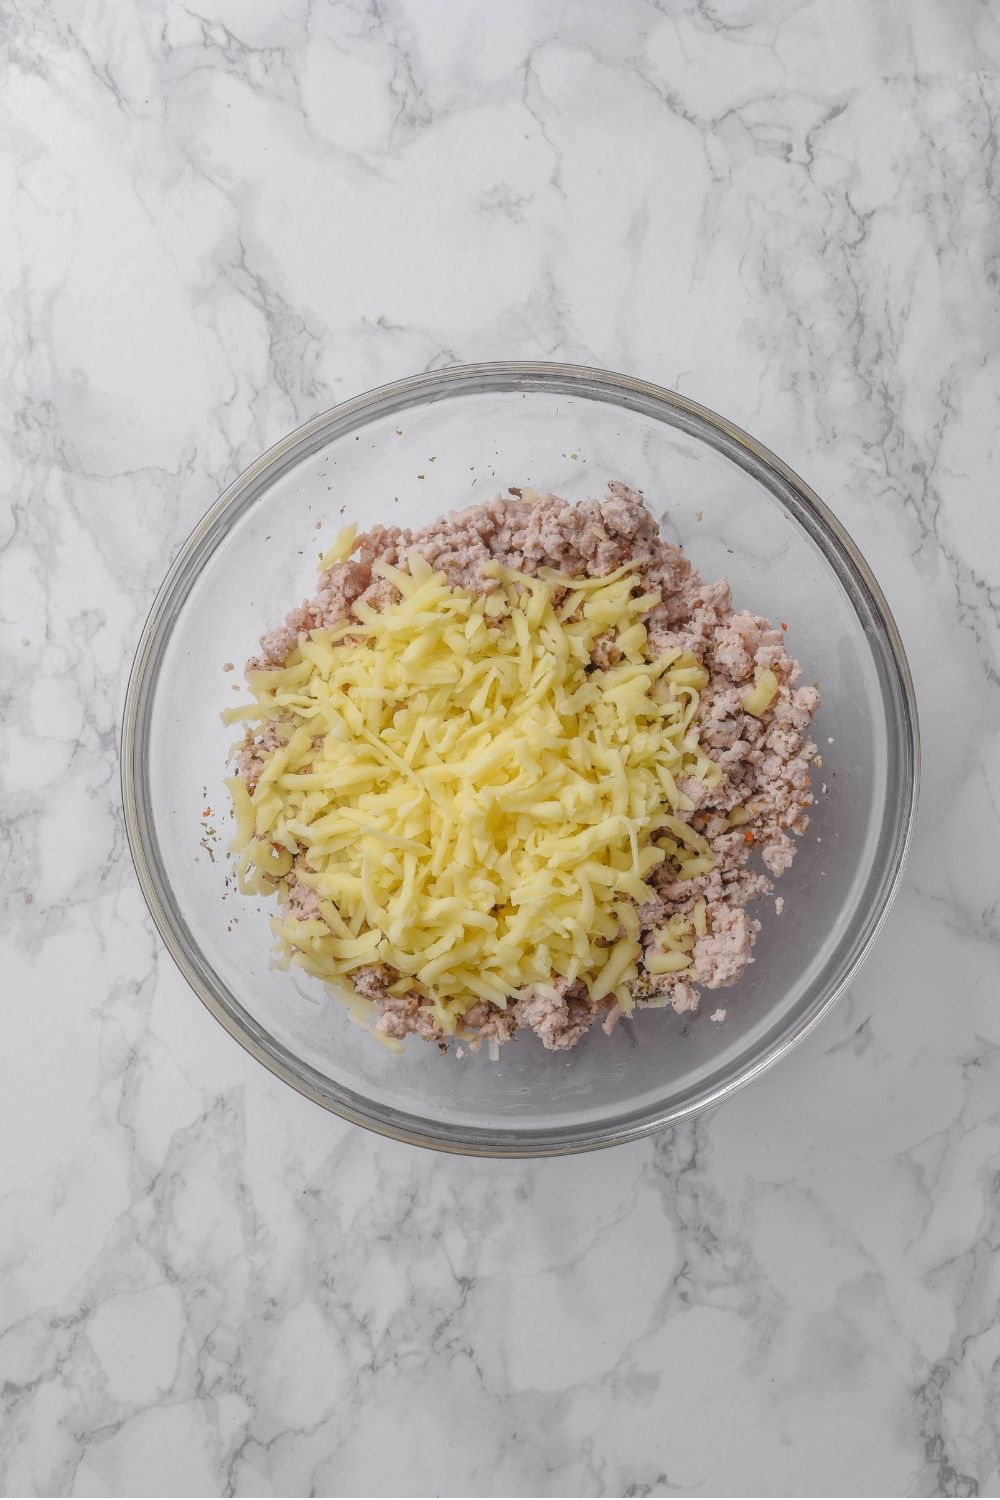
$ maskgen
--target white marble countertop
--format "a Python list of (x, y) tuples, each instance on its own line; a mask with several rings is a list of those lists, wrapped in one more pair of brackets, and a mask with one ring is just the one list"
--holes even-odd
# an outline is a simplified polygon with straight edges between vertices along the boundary
[[(98, 0), (82, 5), (10, 3), (0, 78), (0, 359), (4, 390), (0, 586), (4, 893), (0, 1164), (0, 1486), (4, 1494), (551, 1495), (1000, 1494), (998, 1265), (1000, 1129), (997, 410), (1000, 349), (997, 170), (998, 13), (977, 0), (615, 0), (281, 0)], [(509, 1164), (442, 1157), (365, 1135), (300, 1098), (248, 1057), (203, 1009), (167, 959), (140, 898), (124, 839), (115, 759), (124, 683), (140, 627), (171, 556), (218, 491), (269, 443), (335, 401), (391, 378), (456, 361), (520, 356), (573, 360), (643, 374), (725, 413), (782, 455), (825, 497), (867, 554), (902, 628), (922, 705), (925, 769), (919, 830), (903, 893), (864, 973), (831, 1018), (781, 1067), (710, 1116), (635, 1146), (573, 1159)]]

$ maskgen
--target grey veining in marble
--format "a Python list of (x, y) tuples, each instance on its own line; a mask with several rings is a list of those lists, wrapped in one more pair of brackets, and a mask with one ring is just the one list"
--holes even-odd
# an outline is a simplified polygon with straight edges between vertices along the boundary
[[(0, 754), (3, 892), (0, 1082), (0, 1490), (8, 1494), (547, 1495), (1000, 1494), (1000, 760), (998, 742), (1000, 265), (997, 172), (1000, 17), (985, 0), (502, 0), (4, 0), (0, 7)], [(383, 380), (460, 360), (521, 356), (577, 360), (645, 375), (724, 412), (786, 458), (831, 503), (875, 568), (906, 639), (922, 708), (926, 767), (919, 831), (904, 890), (872, 959), (838, 1011), (778, 1070), (715, 1113), (660, 1138), (593, 1157), (522, 1164), (440, 1158), (361, 1134), (298, 1097), (243, 1054), (186, 989), (153, 933), (127, 857), (117, 791), (116, 740), (125, 679), (140, 626), (171, 555), (222, 487), (267, 445), (320, 409)]]

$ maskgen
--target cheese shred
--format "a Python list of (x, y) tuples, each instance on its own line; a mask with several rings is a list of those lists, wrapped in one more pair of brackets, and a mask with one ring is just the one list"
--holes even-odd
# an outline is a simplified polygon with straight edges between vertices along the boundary
[[(287, 899), (294, 881), (315, 891), (317, 917), (273, 919), (282, 958), (327, 981), (346, 981), (362, 965), (385, 964), (422, 997), (444, 1030), (453, 1035), (464, 1012), (484, 998), (502, 1006), (510, 994), (557, 976), (585, 982), (592, 997), (627, 998), (643, 957), (634, 907), (653, 896), (645, 877), (666, 859), (682, 880), (712, 868), (711, 848), (686, 820), (694, 805), (679, 788), (688, 777), (716, 785), (723, 774), (698, 745), (696, 709), (708, 676), (692, 654), (676, 649), (650, 662), (642, 616), (651, 606), (629, 567), (604, 578), (529, 577), (494, 566), (495, 592), (477, 597), (455, 587), (413, 552), (406, 572), (376, 564), (401, 597), (381, 611), (364, 609), (362, 620), (301, 636), (282, 668), (247, 673), (254, 702), (226, 712), (227, 722), (256, 721), (255, 736), (271, 724), (271, 744), (252, 795), (239, 777), (230, 778), (242, 884)], [(664, 974), (686, 967), (704, 908), (687, 924), (672, 920), (647, 971)], [(610, 632), (622, 659), (606, 670), (595, 669), (591, 653)], [(353, 537), (341, 535), (323, 561), (346, 555)]]

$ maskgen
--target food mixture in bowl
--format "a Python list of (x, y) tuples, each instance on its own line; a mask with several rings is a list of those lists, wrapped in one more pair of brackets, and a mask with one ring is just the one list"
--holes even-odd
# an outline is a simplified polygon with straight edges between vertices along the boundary
[(477, 1050), (529, 1027), (549, 1049), (568, 1049), (599, 1020), (607, 1032), (638, 1006), (696, 1010), (702, 992), (734, 984), (750, 962), (759, 923), (747, 909), (790, 865), (811, 804), (808, 770), (817, 748), (806, 736), (819, 700), (769, 621), (733, 607), (727, 580), (704, 584), (680, 550), (664, 542), (640, 494), (614, 481), (603, 500), (571, 504), (553, 495), (514, 491), (413, 532), (393, 526), (343, 532), (323, 560), (318, 592), (263, 638), (245, 673), (255, 702), (224, 715), (248, 723), (231, 786), (237, 823), (238, 875), (244, 892), (278, 894), (282, 914), (273, 921), (280, 957), (352, 995), (352, 1013), (396, 1047), (408, 1033)]

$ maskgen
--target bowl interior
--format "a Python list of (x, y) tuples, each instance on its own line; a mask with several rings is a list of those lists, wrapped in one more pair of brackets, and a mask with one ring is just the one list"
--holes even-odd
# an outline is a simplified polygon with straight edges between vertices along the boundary
[[(312, 423), (249, 470), (190, 540), (153, 610), (130, 692), (134, 737), (127, 745), (126, 793), (133, 843), (146, 892), (171, 951), (216, 1014), (271, 1067), (317, 1100), (363, 1123), (428, 1144), (500, 1154), (573, 1149), (630, 1137), (714, 1099), (771, 1061), (817, 1017), (851, 975), (884, 912), (900, 863), (912, 812), (914, 745), (904, 669), (887, 636), (883, 605), (806, 491), (716, 420), (649, 389), (551, 369), (548, 374), (443, 372), (338, 409)], [(607, 1037), (598, 1029), (568, 1053), (547, 1052), (533, 1036), (517, 1037), (493, 1062), (486, 1051), (460, 1059), (414, 1037), (400, 1057), (377, 1043), (317, 981), (269, 968), (271, 903), (240, 897), (230, 878), (228, 796), (221, 783), (238, 729), (222, 727), (219, 709), (242, 700), (233, 689), (258, 635), (314, 589), (317, 558), (344, 522), (418, 524), (511, 486), (535, 485), (574, 500), (600, 495), (612, 477), (635, 485), (705, 579), (729, 575), (735, 604), (787, 623), (789, 648), (823, 694), (813, 731), (823, 759), (813, 778), (818, 805), (791, 870), (777, 884), (784, 911), (769, 897), (756, 904), (763, 925), (750, 969), (735, 987), (704, 995), (697, 1015), (645, 1010)]]

